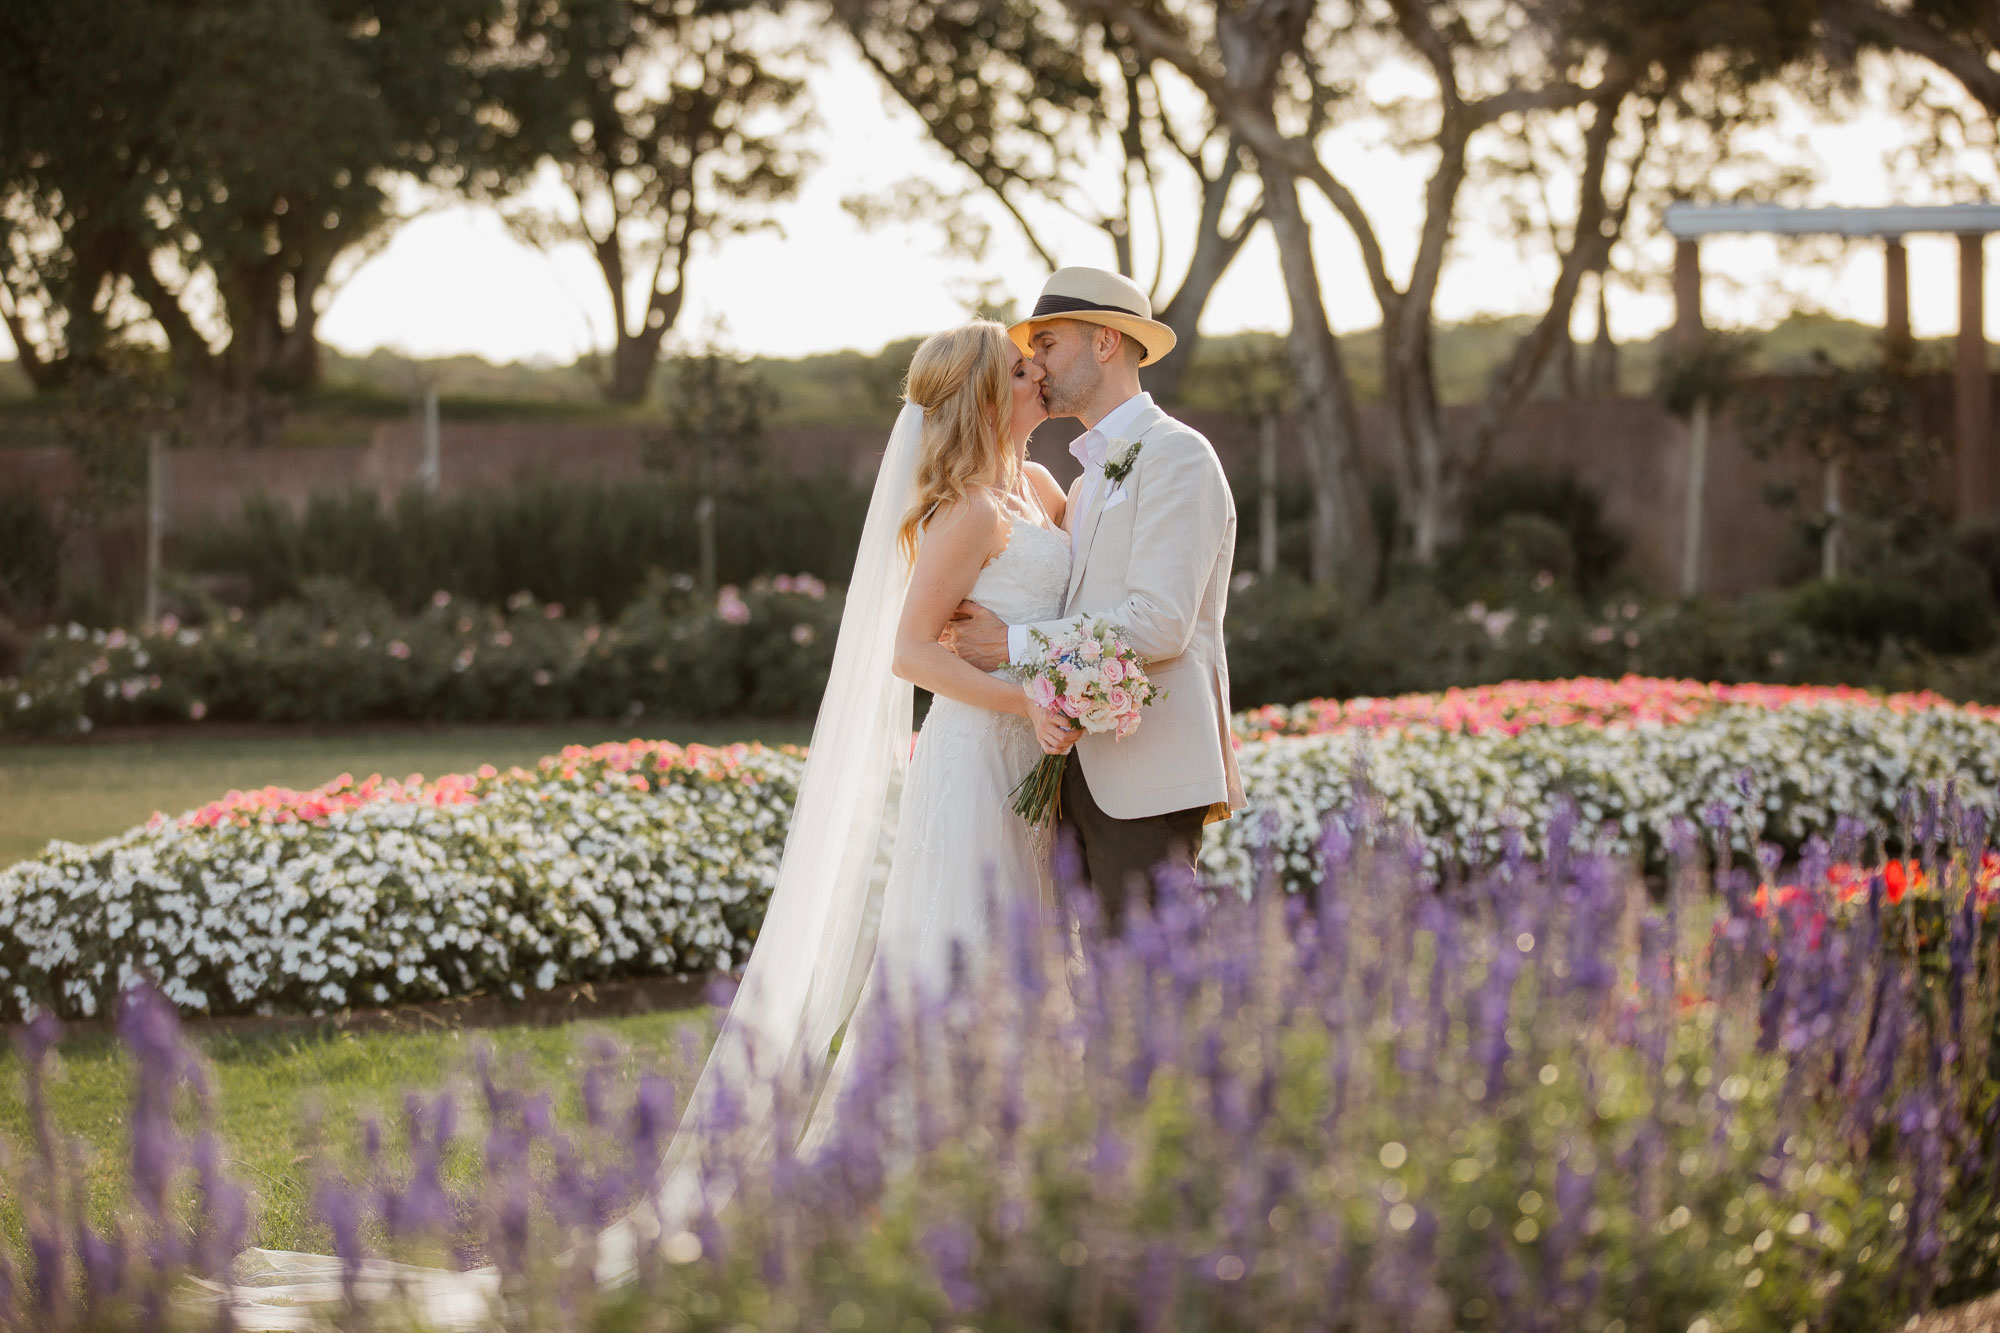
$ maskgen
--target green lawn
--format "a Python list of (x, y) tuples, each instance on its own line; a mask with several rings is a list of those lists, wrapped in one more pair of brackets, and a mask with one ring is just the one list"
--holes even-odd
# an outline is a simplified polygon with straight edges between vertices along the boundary
[[(198, 1036), (194, 1040), (213, 1073), (220, 1130), (233, 1174), (253, 1193), (252, 1245), (325, 1253), (330, 1237), (308, 1220), (317, 1142), (351, 1162), (363, 1114), (380, 1113), (392, 1145), (397, 1140), (401, 1094), (408, 1089), (432, 1089), (465, 1079), (481, 1044), (491, 1048), (514, 1086), (546, 1087), (558, 1093), (559, 1119), (572, 1124), (581, 1118), (573, 1098), (586, 1035), (606, 1033), (625, 1048), (630, 1067), (669, 1071), (676, 1063), (681, 1025), (704, 1017), (697, 1011), (678, 1011), (550, 1027), (501, 1027), (487, 1030), (353, 1033), (334, 1029)], [(91, 1209), (102, 1222), (123, 1193), (126, 1168), (124, 1122), (130, 1099), (129, 1071), (121, 1046), (110, 1035), (88, 1033), (64, 1041), (58, 1049), (50, 1091), (54, 1119), (63, 1133), (84, 1143)], [(17, 1149), (28, 1142), (18, 1057), (8, 1043), (0, 1043), (0, 1140)], [(474, 1179), (480, 1121), (477, 1091), (465, 1085), (460, 1091), (461, 1143), (446, 1172), (462, 1188)], [(0, 1243), (21, 1244), (18, 1201), (0, 1188)]]
[(0, 867), (39, 852), (51, 837), (87, 843), (115, 834), (160, 812), (177, 815), (230, 791), (276, 785), (302, 789), (318, 786), (346, 772), (361, 778), (373, 773), (400, 778), (416, 772), (429, 777), (475, 769), (481, 764), (526, 765), (569, 744), (592, 744), (635, 736), (709, 745), (756, 739), (772, 744), (807, 742), (809, 723), (648, 722), (623, 726), (603, 723), (488, 726), (330, 734), (206, 735), (194, 731), (173, 739), (134, 741), (111, 740), (0, 746)]

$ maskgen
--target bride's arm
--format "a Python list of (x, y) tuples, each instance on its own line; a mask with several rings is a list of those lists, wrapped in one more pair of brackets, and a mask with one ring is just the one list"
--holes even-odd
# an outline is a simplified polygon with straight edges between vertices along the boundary
[(1033, 705), (1019, 684), (987, 675), (939, 644), (938, 637), (961, 601), (969, 595), (981, 568), (1005, 546), (1009, 523), (997, 504), (984, 494), (977, 495), (941, 509), (932, 517), (918, 552), (898, 626), (892, 670), (897, 676), (935, 694), (998, 713), (1024, 716), (1034, 724), (1038, 741), (1048, 753), (1060, 753), (1074, 743), (1069, 722)]

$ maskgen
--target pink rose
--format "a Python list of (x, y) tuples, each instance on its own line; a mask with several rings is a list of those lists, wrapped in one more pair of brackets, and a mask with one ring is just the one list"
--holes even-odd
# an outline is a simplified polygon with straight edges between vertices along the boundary
[(1105, 706), (1114, 714), (1125, 714), (1135, 709), (1133, 698), (1125, 689), (1114, 685), (1107, 689), (1104, 698)]
[(1055, 700), (1054, 705), (1055, 710), (1072, 719), (1079, 717), (1083, 711), (1081, 703), (1068, 695), (1061, 695)]
[(1136, 730), (1140, 722), (1140, 715), (1136, 712), (1120, 718), (1115, 729), (1116, 737), (1121, 740)]
[(1107, 686), (1117, 686), (1125, 677), (1126, 669), (1123, 663), (1116, 657), (1106, 657), (1099, 667), (1101, 677)]
[(1058, 695), (1054, 685), (1046, 676), (1038, 675), (1028, 683), (1028, 697), (1039, 707), (1047, 709), (1053, 706)]
[(1094, 639), (1086, 639), (1081, 646), (1079, 656), (1087, 663), (1094, 663), (1098, 661), (1102, 651), (1098, 642)]

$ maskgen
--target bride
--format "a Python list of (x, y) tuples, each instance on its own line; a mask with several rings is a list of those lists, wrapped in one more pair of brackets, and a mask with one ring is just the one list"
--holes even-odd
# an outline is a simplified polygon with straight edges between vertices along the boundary
[[(944, 985), (956, 950), (978, 959), (990, 930), (989, 911), (1017, 900), (1050, 903), (1049, 835), (1013, 815), (1008, 793), (1042, 753), (1065, 753), (1078, 735), (1061, 716), (1036, 706), (1004, 672), (983, 673), (938, 643), (960, 602), (972, 599), (1011, 623), (1059, 617), (1070, 574), (1071, 540), (1061, 527), (1065, 494), (1045, 468), (1026, 460), (1027, 436), (1046, 418), (1040, 365), (1025, 358), (999, 323), (981, 320), (931, 336), (912, 356), (902, 408), (878, 472), (787, 842), (765, 919), (651, 1199), (597, 1237), (595, 1267), (600, 1281), (619, 1282), (636, 1270), (639, 1251), (721, 1201), (703, 1166), (708, 1134), (726, 1118), (736, 1153), (771, 1145), (781, 1075), (814, 1113), (801, 1138), (806, 1151), (826, 1136), (848, 1061), (829, 1058), (836, 1036), (854, 1020), (843, 1058), (868, 1039), (868, 1006), (888, 983), (903, 991)], [(229, 1303), (240, 1328), (297, 1327), (302, 1306), (340, 1298), (341, 1264), (327, 1257), (252, 1250), (242, 1258)], [(361, 1274), (361, 1289), (414, 1300), (430, 1323), (467, 1326), (485, 1320), (498, 1278), (490, 1269), (454, 1274), (380, 1263)], [(935, 696), (912, 748), (913, 685)]]

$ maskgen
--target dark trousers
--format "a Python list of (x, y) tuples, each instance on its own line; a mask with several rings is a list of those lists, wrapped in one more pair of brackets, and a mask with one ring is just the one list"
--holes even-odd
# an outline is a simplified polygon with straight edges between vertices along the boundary
[(1091, 795), (1079, 762), (1073, 757), (1064, 769), (1061, 792), (1062, 810), (1058, 847), (1066, 837), (1072, 839), (1081, 855), (1083, 871), (1102, 910), (1106, 931), (1115, 934), (1122, 930), (1130, 903), (1138, 901), (1152, 907), (1158, 874), (1179, 875), (1192, 879), (1208, 809), (1199, 807), (1136, 819), (1116, 819), (1104, 813)]

